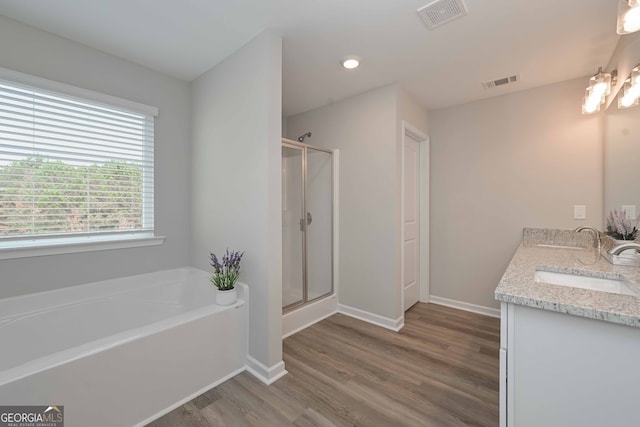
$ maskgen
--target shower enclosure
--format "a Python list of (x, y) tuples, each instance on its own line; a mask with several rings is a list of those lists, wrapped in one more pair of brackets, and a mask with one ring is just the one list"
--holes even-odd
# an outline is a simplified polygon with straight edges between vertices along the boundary
[(283, 270), (282, 305), (285, 312), (332, 294), (333, 290), (333, 152), (305, 144), (283, 139), (282, 144), (282, 224)]

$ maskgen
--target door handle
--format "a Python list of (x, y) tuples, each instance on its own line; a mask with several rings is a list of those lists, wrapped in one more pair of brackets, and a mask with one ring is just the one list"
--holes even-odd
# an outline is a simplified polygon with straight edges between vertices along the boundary
[(301, 232), (304, 231), (305, 226), (305, 222), (304, 218), (302, 218), (299, 220), (300, 230)]

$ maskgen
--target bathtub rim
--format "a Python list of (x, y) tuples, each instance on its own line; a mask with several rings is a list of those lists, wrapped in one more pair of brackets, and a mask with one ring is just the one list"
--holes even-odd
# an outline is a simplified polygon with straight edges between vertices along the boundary
[[(124, 288), (124, 284), (116, 283), (151, 278), (162, 274), (182, 272), (186, 274), (190, 273), (203, 274), (209, 274), (208, 272), (191, 266), (185, 266), (176, 268), (124, 276), (59, 288), (13, 296), (5, 298), (0, 298), (0, 310), (4, 306), (8, 305), (7, 310), (9, 314), (0, 314), (0, 321), (20, 315), (29, 315), (47, 311), (57, 308), (65, 307), (113, 296), (124, 294), (132, 291), (134, 288)], [(29, 309), (22, 311), (11, 310), (14, 303), (18, 303), (32, 299), (37, 300), (47, 299), (52, 296), (59, 300), (66, 294), (74, 292), (78, 292), (82, 293), (97, 287), (101, 292), (95, 296), (95, 294), (81, 297), (68, 302), (60, 301), (54, 303), (48, 306)], [(137, 284), (135, 289), (145, 289), (161, 285), (164, 283), (148, 283), (146, 284)], [(115, 285), (120, 287), (117, 289), (109, 289), (109, 286)], [(42, 305), (40, 301), (35, 301), (38, 304)], [(243, 282), (237, 282), (238, 285)]]

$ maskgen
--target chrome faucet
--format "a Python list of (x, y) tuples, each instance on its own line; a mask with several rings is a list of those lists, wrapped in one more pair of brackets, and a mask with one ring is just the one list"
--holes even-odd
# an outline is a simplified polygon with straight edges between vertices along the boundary
[(630, 243), (624, 243), (617, 246), (616, 246), (610, 250), (610, 254), (618, 256), (619, 255), (626, 250), (631, 249), (636, 249), (636, 251), (640, 251), (640, 244), (632, 241), (628, 242)]
[(594, 227), (590, 226), (581, 226), (573, 230), (577, 233), (586, 230), (593, 232), (596, 244), (597, 249), (600, 250), (601, 248), (601, 234), (599, 230)]

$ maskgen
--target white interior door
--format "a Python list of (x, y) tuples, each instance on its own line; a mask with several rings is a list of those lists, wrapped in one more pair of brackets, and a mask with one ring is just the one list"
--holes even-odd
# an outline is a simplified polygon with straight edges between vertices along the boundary
[(420, 146), (419, 141), (405, 133), (404, 144), (404, 208), (403, 261), (403, 275), (404, 297), (403, 306), (405, 311), (419, 301), (420, 295), (420, 197)]

